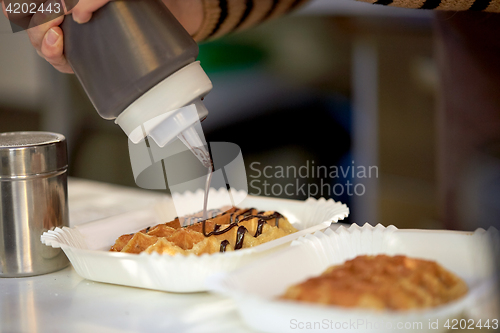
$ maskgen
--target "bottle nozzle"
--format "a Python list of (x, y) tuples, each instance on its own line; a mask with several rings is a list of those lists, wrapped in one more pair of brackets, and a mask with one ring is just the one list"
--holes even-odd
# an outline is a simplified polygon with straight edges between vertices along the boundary
[(211, 169), (212, 167), (212, 162), (209, 153), (207, 149), (207, 145), (203, 143), (200, 137), (194, 127), (190, 127), (178, 135), (178, 137), (193, 153), (200, 161), (205, 167)]

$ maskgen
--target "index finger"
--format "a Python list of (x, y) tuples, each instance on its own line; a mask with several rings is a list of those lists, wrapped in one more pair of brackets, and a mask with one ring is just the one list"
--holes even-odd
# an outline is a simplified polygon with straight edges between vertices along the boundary
[(76, 22), (81, 23), (85, 23), (89, 21), (91, 17), (93, 12), (100, 8), (111, 0), (80, 0), (75, 8), (72, 11), (73, 18)]

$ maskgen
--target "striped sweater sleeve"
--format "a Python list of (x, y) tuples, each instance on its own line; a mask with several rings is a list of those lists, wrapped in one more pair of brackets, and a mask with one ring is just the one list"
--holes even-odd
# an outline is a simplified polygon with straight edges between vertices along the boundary
[[(193, 36), (195, 40), (200, 41), (219, 37), (231, 32), (241, 30), (252, 26), (267, 20), (275, 18), (287, 13), (312, 0), (202, 0), (204, 8), (204, 20), (198, 32)], [(407, 8), (444, 10), (455, 11), (473, 11), (500, 12), (500, 0), (358, 0), (372, 4)]]
[(202, 0), (204, 9), (204, 19), (198, 32), (193, 36), (196, 41), (201, 41), (222, 36), (233, 31), (238, 31), (250, 27), (266, 20), (281, 16), (299, 7), (310, 0)]
[(420, 9), (429, 9), (455, 11), (477, 11), (496, 12), (500, 12), (500, 0), (361, 0), (369, 3), (381, 5), (385, 5), (397, 7)]

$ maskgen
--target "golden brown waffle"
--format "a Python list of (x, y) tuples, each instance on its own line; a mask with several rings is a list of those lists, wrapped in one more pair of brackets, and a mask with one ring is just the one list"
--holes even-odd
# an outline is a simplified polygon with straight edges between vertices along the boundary
[(121, 235), (109, 251), (117, 252), (138, 253), (144, 251), (148, 253), (157, 252), (161, 254), (193, 254), (197, 255), (231, 251), (243, 248), (248, 248), (279, 238), (297, 231), (284, 216), (276, 212), (271, 211), (263, 212), (253, 208), (247, 209), (232, 208), (210, 211), (208, 216), (212, 217), (202, 223), (202, 213), (197, 214), (183, 218), (176, 218), (170, 222), (141, 230), (134, 234)]
[(359, 256), (339, 266), (330, 267), (320, 276), (311, 278), (304, 282), (290, 287), (281, 298), (283, 299), (348, 307), (370, 308), (377, 309), (402, 310), (432, 307), (448, 303), (465, 295), (469, 289), (464, 281), (435, 262), (424, 260), (409, 258), (405, 256), (394, 256), (379, 255), (375, 256)]

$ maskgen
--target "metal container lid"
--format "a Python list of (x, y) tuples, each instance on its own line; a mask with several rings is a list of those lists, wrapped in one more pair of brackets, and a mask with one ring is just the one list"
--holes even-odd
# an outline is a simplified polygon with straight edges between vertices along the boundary
[(66, 140), (64, 136), (60, 134), (48, 132), (11, 132), (7, 133), (0, 133), (0, 179), (15, 178), (22, 178), (60, 172), (67, 169), (67, 153)]

